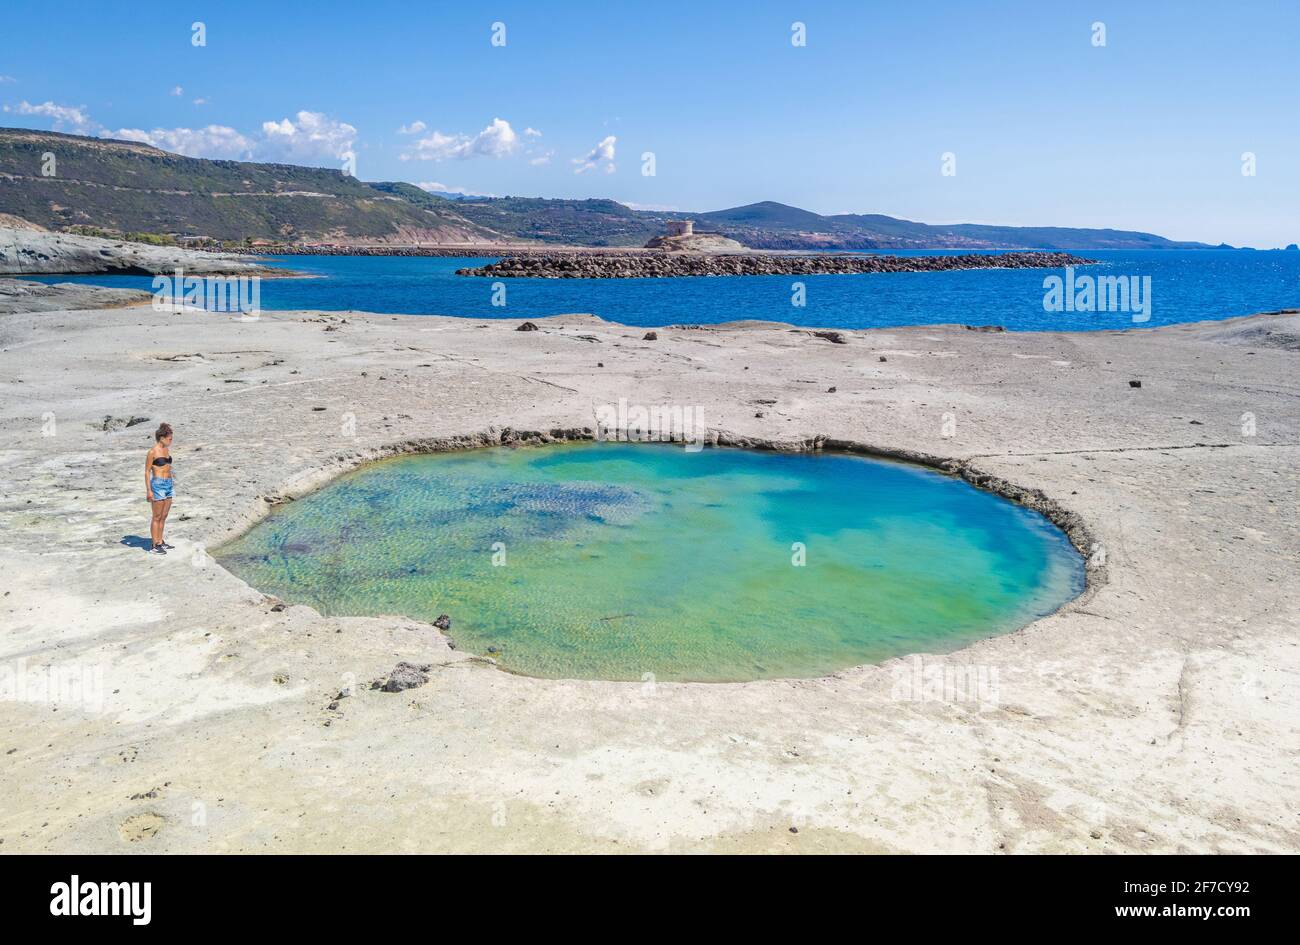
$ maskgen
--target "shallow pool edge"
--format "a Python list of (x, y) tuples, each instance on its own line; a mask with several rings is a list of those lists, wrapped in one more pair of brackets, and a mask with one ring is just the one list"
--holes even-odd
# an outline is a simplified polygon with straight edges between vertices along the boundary
[[(1094, 553), (1099, 546), (1084, 518), (1037, 488), (1027, 486), (979, 469), (974, 461), (822, 435), (791, 439), (776, 439), (738, 435), (720, 430), (710, 430), (704, 442), (711, 448), (733, 448), (786, 453), (833, 452), (904, 463), (962, 479), (973, 487), (993, 494), (1042, 515), (1065, 535), (1084, 561), (1084, 587), (1080, 593), (1053, 610), (997, 638), (1019, 635), (1053, 615), (1075, 611), (1087, 604), (1109, 580), (1105, 558)], [(252, 507), (218, 535), (207, 552), (215, 557), (226, 546), (269, 516), (277, 508), (320, 490), (342, 476), (372, 463), (392, 458), (498, 447), (533, 447), (582, 442), (599, 442), (593, 427), (558, 427), (543, 431), (490, 427), (481, 433), (406, 439), (378, 447), (338, 454), (291, 478), (275, 491), (256, 496)], [(850, 667), (818, 677), (776, 677), (759, 683), (834, 678), (865, 666), (885, 666), (899, 660), (928, 655), (950, 655), (977, 644), (972, 643), (951, 651), (928, 651)], [(753, 682), (682, 682), (677, 685), (704, 686), (749, 685)], [(644, 441), (650, 445), (685, 444), (680, 435)], [(513, 672), (491, 660), (496, 668), (511, 675), (539, 678)], [(234, 579), (252, 587), (219, 564)]]

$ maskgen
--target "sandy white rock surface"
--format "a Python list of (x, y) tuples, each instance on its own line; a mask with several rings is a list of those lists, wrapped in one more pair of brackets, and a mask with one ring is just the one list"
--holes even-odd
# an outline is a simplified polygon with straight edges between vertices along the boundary
[[(1300, 847), (1300, 661), (1297, 502), (1300, 444), (1299, 316), (1292, 314), (1130, 332), (990, 334), (948, 326), (844, 332), (845, 345), (779, 326), (645, 332), (580, 316), (536, 320), (539, 332), (514, 332), (516, 322), (338, 313), (270, 313), (255, 321), (139, 308), (0, 314), (0, 683), (25, 696), (0, 702), (0, 851), (667, 851), (1296, 852)], [(828, 678), (721, 685), (567, 682), (516, 677), (448, 644), (434, 627), (403, 617), (327, 618), (302, 605), (280, 610), (204, 553), (281, 502), (374, 455), (529, 431), (591, 427), (595, 405), (632, 403), (699, 405), (715, 431), (794, 446), (820, 436), (951, 460), (954, 468), (1041, 494), (1089, 542), (1091, 590), (1053, 616), (954, 653), (853, 668)], [(142, 463), (159, 420), (176, 427), (177, 489), (167, 558), (146, 556)], [(997, 680), (973, 701), (923, 685), (944, 668)], [(369, 690), (400, 661), (430, 666), (428, 684), (394, 694)], [(105, 418), (149, 420), (105, 429)], [(40, 688), (58, 679), (56, 701)]]
[(24, 279), (0, 278), (0, 315), (25, 312), (65, 310), (71, 308), (103, 308), (139, 304), (151, 301), (150, 293), (138, 290), (104, 287), (81, 283), (58, 283), (49, 285)]
[(203, 252), (175, 247), (161, 246), (20, 227), (0, 226), (0, 275), (129, 272), (170, 274), (180, 267), (190, 274), (248, 272), (264, 269), (257, 261), (234, 255)]

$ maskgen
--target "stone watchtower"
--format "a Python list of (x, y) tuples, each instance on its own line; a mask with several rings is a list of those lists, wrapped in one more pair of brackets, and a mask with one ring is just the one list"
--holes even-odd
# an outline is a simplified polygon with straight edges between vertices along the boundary
[(670, 237), (693, 236), (693, 221), (689, 220), (670, 220), (666, 222), (666, 235)]

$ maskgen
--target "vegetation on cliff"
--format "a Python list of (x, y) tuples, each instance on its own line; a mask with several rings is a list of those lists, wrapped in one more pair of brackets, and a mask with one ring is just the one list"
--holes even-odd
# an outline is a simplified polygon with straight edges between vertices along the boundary
[[(1116, 249), (1200, 247), (1141, 232), (1050, 227), (1010, 227), (967, 224), (934, 226), (877, 214), (824, 215), (770, 201), (722, 210), (695, 213), (636, 210), (611, 199), (550, 199), (530, 197), (442, 197), (405, 182), (366, 183), (333, 169), (184, 157), (138, 143), (19, 129), (0, 129), (0, 212), (46, 228), (154, 242), (211, 240), (232, 244), (262, 240), (294, 245), (321, 242), (370, 245), (439, 245), (517, 242), (594, 247), (635, 247), (662, 233), (666, 220), (685, 216), (697, 220), (698, 227), (757, 249), (841, 250), (846, 249)], [(46, 174), (46, 154), (55, 156), (53, 173)]]

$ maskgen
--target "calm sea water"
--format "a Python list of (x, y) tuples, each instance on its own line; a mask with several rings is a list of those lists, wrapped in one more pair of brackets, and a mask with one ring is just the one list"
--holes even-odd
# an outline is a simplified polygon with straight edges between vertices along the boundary
[(793, 455), (721, 449), (693, 453), (668, 445), (575, 444), (537, 448), (500, 448), (394, 459), (371, 465), (285, 507), (215, 555), (224, 566), (259, 589), (331, 614), (402, 614), (430, 621), (446, 612), (459, 649), (494, 655), (506, 668), (546, 677), (715, 681), (812, 676), (909, 653), (950, 651), (981, 638), (1013, 630), (1059, 607), (1083, 588), (1083, 560), (1058, 530), (1037, 514), (933, 470), (836, 454)]
[[(504, 279), (506, 306), (492, 305), (493, 279), (455, 276), (457, 268), (481, 265), (494, 259), (299, 256), (269, 258), (269, 264), (310, 273), (320, 278), (262, 281), (262, 307), (274, 310), (301, 309), (343, 310), (516, 319), (575, 312), (592, 313), (611, 321), (640, 326), (764, 319), (809, 326), (853, 328), (945, 323), (998, 324), (1014, 330), (1085, 330), (1135, 328), (1130, 313), (1044, 312), (1044, 277), (1061, 271), (1012, 270), (791, 277), (732, 277), (583, 280)], [(1300, 305), (1300, 251), (1177, 251), (1097, 252), (1081, 254), (1102, 262), (1077, 272), (1151, 278), (1151, 318), (1139, 327), (1222, 318)], [(149, 289), (149, 277), (43, 277), (45, 282), (80, 281)], [(805, 283), (806, 305), (792, 305), (794, 281)]]

